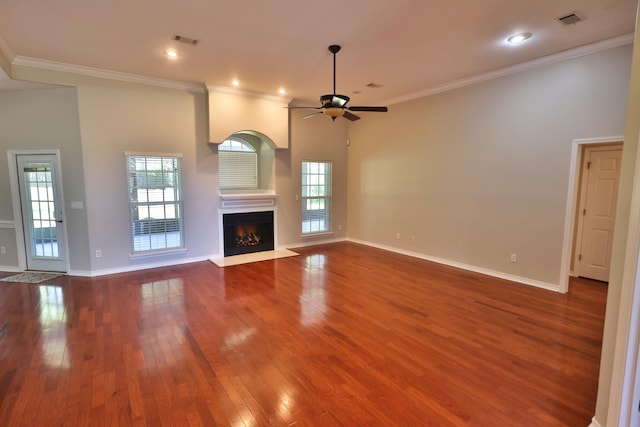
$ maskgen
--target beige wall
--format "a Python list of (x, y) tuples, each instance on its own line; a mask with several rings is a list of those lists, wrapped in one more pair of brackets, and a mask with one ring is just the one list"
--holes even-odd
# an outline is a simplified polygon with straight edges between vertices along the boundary
[[(85, 211), (70, 209), (70, 201), (85, 201), (84, 173), (77, 101), (77, 91), (73, 88), (59, 88), (26, 91), (0, 92), (0, 167), (0, 220), (21, 220), (13, 217), (13, 213), (6, 152), (10, 150), (32, 150), (55, 149), (60, 150), (69, 251), (74, 255), (70, 257), (70, 267), (74, 270), (85, 270), (89, 268), (88, 247), (88, 233)], [(0, 232), (0, 245), (8, 248), (5, 256), (0, 255), (0, 265), (16, 269), (18, 260), (15, 230)]]
[[(87, 199), (86, 205), (90, 235), (90, 255), (101, 249), (102, 258), (91, 257), (91, 272), (101, 272), (150, 263), (172, 263), (207, 257), (216, 252), (218, 243), (216, 226), (217, 212), (217, 158), (214, 148), (206, 143), (206, 95), (170, 89), (123, 83), (119, 85), (83, 85), (78, 88), (81, 134), (86, 175)], [(124, 152), (161, 153), (180, 153), (183, 157), (183, 194), (186, 253), (131, 259), (129, 216)]]
[[(290, 150), (276, 150), (276, 186), (278, 194), (279, 244), (293, 246), (308, 244), (320, 241), (346, 238), (346, 213), (347, 147), (346, 143), (348, 120), (339, 117), (335, 122), (324, 116), (302, 119), (300, 118), (310, 113), (302, 109), (290, 110)], [(333, 233), (325, 235), (312, 237), (301, 237), (301, 202), (295, 198), (300, 195), (301, 181), (301, 162), (306, 160), (315, 161), (332, 161), (332, 211)]]
[[(354, 239), (557, 286), (559, 280), (572, 140), (582, 138), (622, 135), (624, 127), (632, 46), (628, 45), (393, 106), (385, 115), (370, 114), (349, 127), (348, 236)], [(518, 254), (518, 263), (510, 263), (510, 253)]]
[[(71, 84), (76, 87), (57, 89), (0, 93), (0, 146), (3, 150), (61, 148), (65, 198), (67, 206), (72, 201), (83, 201), (84, 210), (68, 209), (71, 274), (93, 275), (208, 258), (219, 254), (217, 220), (219, 199), (217, 146), (207, 143), (207, 101), (204, 93), (173, 89), (22, 68), (21, 75), (29, 75), (41, 82)], [(307, 121), (294, 116), (291, 123), (291, 149), (278, 150), (268, 155), (274, 157), (274, 169), (267, 171), (269, 178), (274, 175), (279, 204), (278, 240), (281, 245), (299, 245), (316, 241), (346, 237), (346, 120), (332, 121), (323, 116)], [(183, 157), (183, 175), (186, 253), (131, 259), (130, 254), (129, 218), (124, 155), (125, 151), (153, 153), (181, 153)], [(304, 160), (331, 160), (333, 164), (333, 217), (336, 228), (334, 233), (314, 238), (302, 238), (300, 234), (301, 206), (295, 195), (300, 195), (300, 162)], [(0, 171), (0, 196), (0, 222), (13, 220), (6, 159)], [(7, 255), (0, 259), (0, 267), (17, 268), (15, 230), (5, 228), (0, 234), (0, 246), (8, 247)], [(101, 258), (94, 257), (97, 249), (103, 253)]]

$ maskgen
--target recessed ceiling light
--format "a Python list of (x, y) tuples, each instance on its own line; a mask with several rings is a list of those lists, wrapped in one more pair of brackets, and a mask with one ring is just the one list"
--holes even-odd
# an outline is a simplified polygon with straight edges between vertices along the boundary
[(278, 92), (280, 92), (278, 93), (282, 95), (286, 94), (286, 90), (284, 88), (280, 88)]
[(232, 83), (232, 85), (236, 87), (240, 85), (240, 82), (236, 80), (233, 80)]
[(525, 33), (519, 33), (511, 36), (506, 40), (511, 44), (519, 44), (527, 40), (532, 37), (532, 34), (527, 32), (523, 32)]
[(176, 59), (178, 56), (177, 52), (175, 50), (171, 49), (170, 49), (166, 51), (165, 50), (165, 55), (171, 59)]

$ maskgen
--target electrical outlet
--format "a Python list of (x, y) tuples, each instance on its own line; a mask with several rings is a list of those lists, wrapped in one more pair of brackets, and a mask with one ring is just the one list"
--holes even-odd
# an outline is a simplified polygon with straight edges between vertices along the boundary
[(341, 231), (342, 230), (342, 226), (340, 223), (338, 226), (338, 230)]
[(413, 235), (411, 237), (411, 242), (415, 242), (416, 241), (416, 237), (417, 236)]
[(6, 254), (6, 247), (2, 246), (1, 248), (0, 246), (0, 254), (4, 254), (2, 255)]
[(516, 263), (517, 261), (517, 254), (513, 253), (510, 256), (510, 260), (512, 263)]
[(96, 250), (95, 253), (96, 258), (101, 258), (102, 256), (102, 251), (100, 250)]
[(398, 231), (396, 234), (396, 239), (398, 239), (398, 241), (401, 237), (400, 233)]

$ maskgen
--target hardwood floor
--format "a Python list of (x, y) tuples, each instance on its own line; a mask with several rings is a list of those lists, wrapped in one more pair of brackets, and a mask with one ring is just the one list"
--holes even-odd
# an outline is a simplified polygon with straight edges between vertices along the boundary
[(462, 271), (352, 243), (341, 243), (296, 250), (301, 256), (223, 268), (207, 262), (95, 278), (63, 277), (39, 284), (0, 283), (0, 425), (5, 426), (411, 426), (556, 426), (587, 427), (594, 412), (607, 284), (572, 278), (569, 294), (564, 295)]

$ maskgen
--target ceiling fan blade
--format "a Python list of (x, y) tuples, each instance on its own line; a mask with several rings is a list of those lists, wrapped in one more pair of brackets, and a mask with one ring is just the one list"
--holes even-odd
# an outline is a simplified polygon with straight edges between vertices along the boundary
[(321, 115), (323, 115), (323, 112), (319, 112), (311, 114), (301, 117), (303, 118), (300, 119), (306, 119)]
[(388, 108), (385, 106), (386, 107), (366, 106), (348, 106), (350, 107), (345, 107), (352, 111), (373, 112), (387, 112)]
[(292, 106), (290, 107), (286, 107), (284, 108), (291, 109), (314, 109), (319, 110), (323, 107), (319, 107), (303, 106)]
[(345, 110), (344, 113), (343, 117), (351, 121), (355, 121), (360, 119), (360, 117)]

